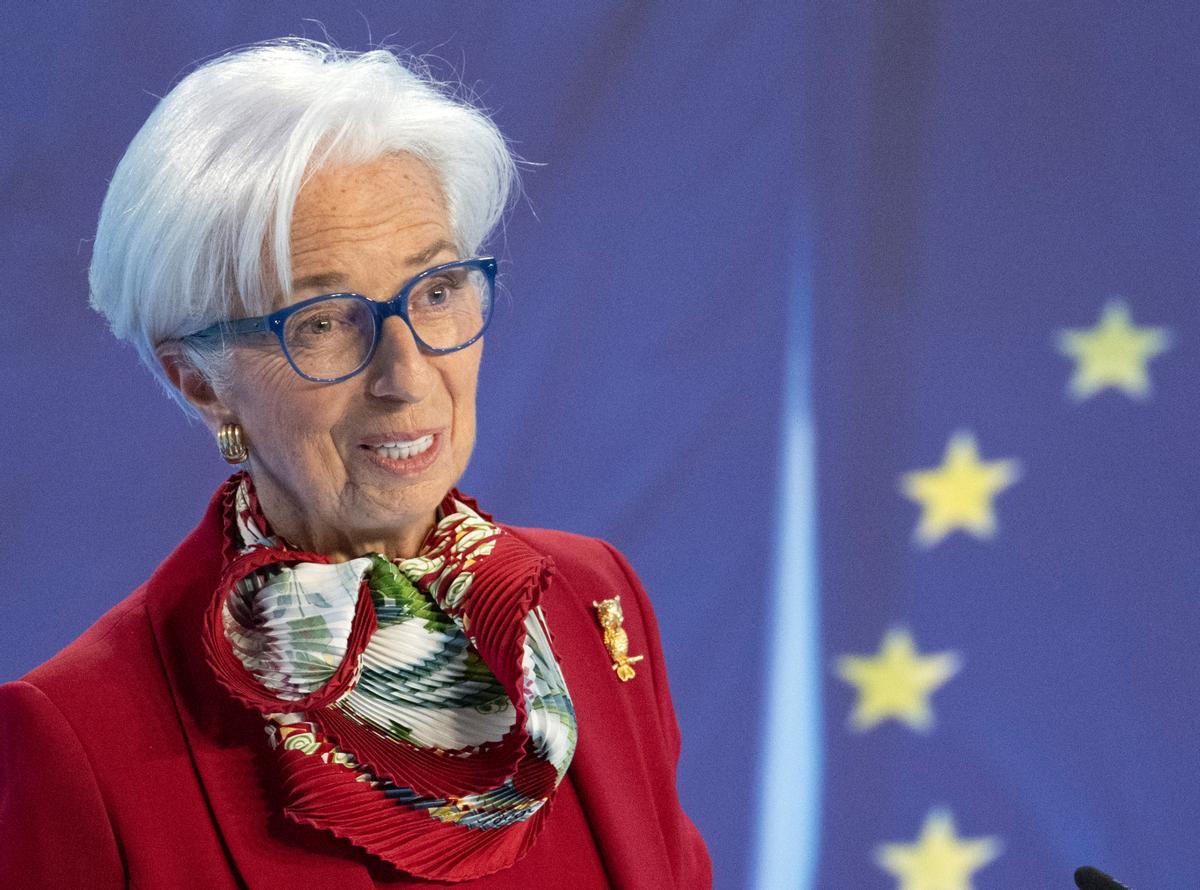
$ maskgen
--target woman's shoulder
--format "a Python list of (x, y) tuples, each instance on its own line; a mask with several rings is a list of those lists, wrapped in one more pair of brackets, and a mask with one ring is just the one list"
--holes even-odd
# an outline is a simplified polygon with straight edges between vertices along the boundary
[(83, 676), (100, 677), (135, 669), (152, 650), (150, 625), (146, 611), (145, 590), (142, 586), (107, 611), (77, 638), (48, 660), (25, 675), (22, 679), (39, 687), (56, 687), (65, 682), (70, 683)]
[(564, 578), (573, 585), (622, 592), (623, 587), (640, 599), (646, 596), (630, 564), (617, 548), (603, 539), (558, 530), (528, 527), (506, 526), (505, 529), (516, 536), (538, 552), (553, 559), (556, 577)]
[(221, 534), (217, 511), (218, 499), (215, 495), (199, 525), (169, 554), (145, 582), (110, 609), (64, 649), (20, 679), (38, 689), (75, 719), (89, 719), (95, 713), (101, 721), (110, 722), (110, 717), (170, 703), (167, 664), (182, 646), (190, 655), (199, 644), (199, 634), (176, 633), (177, 626), (198, 628), (205, 604), (201, 595), (215, 587), (219, 565)]
[(27, 691), (33, 687), (73, 723), (90, 719), (97, 712), (119, 710), (124, 699), (132, 706), (145, 701), (152, 676), (158, 672), (155, 643), (147, 612), (144, 588), (139, 588), (104, 614), (77, 638), (58, 653), (9, 686), (18, 684)]
[(555, 555), (559, 553), (582, 553), (593, 552), (598, 548), (604, 548), (612, 546), (601, 539), (560, 530), (536, 527), (525, 527), (503, 524), (502, 527), (536, 549)]

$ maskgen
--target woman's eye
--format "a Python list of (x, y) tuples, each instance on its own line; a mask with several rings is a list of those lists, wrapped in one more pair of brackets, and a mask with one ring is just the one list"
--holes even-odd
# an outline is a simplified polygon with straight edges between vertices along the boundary
[(454, 282), (445, 280), (439, 280), (426, 283), (410, 301), (416, 309), (435, 309), (443, 306), (452, 300), (454, 295)]
[(302, 323), (302, 327), (305, 333), (312, 334), (325, 334), (330, 332), (334, 326), (333, 320), (327, 316), (316, 316), (305, 319)]

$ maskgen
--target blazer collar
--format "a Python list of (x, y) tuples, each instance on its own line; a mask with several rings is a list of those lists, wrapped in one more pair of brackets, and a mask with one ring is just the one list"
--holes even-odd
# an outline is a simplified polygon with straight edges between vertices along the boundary
[(150, 622), (185, 737), (213, 817), (234, 866), (244, 884), (261, 876), (272, 886), (327, 886), (354, 889), (375, 887), (360, 854), (341, 841), (287, 821), (262, 780), (270, 755), (262, 718), (233, 700), (217, 683), (205, 660), (201, 631), (204, 613), (216, 587), (221, 566), (223, 537), (220, 494), (218, 490), (200, 523), (147, 581), (146, 600)]

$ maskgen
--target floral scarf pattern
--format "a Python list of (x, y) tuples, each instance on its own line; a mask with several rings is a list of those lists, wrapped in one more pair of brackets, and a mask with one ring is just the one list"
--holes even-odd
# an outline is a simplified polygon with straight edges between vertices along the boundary
[(538, 601), (553, 570), (551, 562), (505, 531), (456, 490), (448, 493), (418, 557), (393, 561), (375, 553), (340, 563), (294, 549), (273, 533), (259, 508), (249, 476), (240, 472), (225, 484), (226, 565), (204, 628), (207, 657), (222, 685), (238, 700), (262, 714), (280, 769), (286, 817), (331, 832), (413, 876), (459, 882), (505, 869), (529, 850), (545, 822), (551, 800), (572, 759), (577, 739), (575, 715)]

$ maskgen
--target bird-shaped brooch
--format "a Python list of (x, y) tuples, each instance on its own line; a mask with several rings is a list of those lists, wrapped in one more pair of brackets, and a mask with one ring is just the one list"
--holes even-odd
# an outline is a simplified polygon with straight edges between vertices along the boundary
[(620, 603), (620, 596), (593, 602), (599, 622), (603, 630), (603, 641), (613, 662), (613, 669), (621, 681), (626, 682), (635, 676), (633, 664), (642, 660), (645, 655), (629, 656), (628, 651), (629, 645), (628, 636), (623, 627), (623, 615)]

